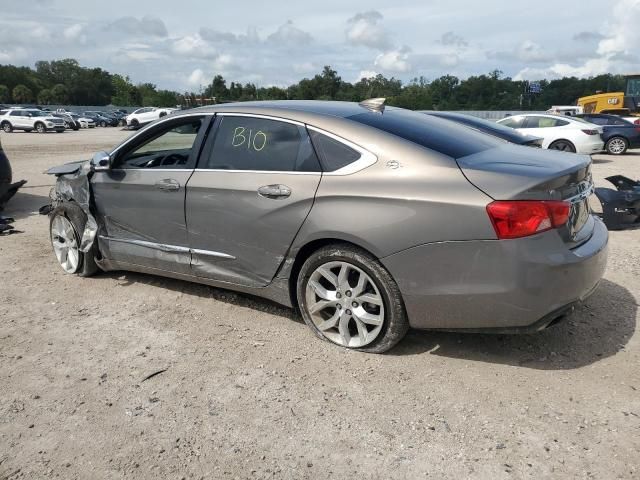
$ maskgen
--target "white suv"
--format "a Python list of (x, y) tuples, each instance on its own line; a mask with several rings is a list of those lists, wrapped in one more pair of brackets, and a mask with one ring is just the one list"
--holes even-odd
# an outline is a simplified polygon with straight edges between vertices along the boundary
[(125, 119), (128, 126), (137, 127), (150, 123), (176, 110), (177, 109), (168, 108), (144, 107), (136, 110), (127, 116)]
[(29, 132), (34, 130), (40, 133), (44, 133), (48, 131), (55, 131), (60, 133), (65, 131), (64, 120), (51, 115), (51, 113), (35, 109), (30, 109), (12, 108), (0, 111), (0, 127), (4, 132), (9, 133), (15, 130), (23, 130)]

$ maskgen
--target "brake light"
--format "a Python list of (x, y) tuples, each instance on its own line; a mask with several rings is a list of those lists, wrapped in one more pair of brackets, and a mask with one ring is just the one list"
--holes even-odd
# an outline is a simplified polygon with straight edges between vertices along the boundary
[(592, 129), (585, 129), (581, 131), (587, 135), (598, 135), (600, 132), (598, 130)]
[(494, 201), (486, 207), (489, 216), (499, 239), (511, 239), (525, 237), (560, 227), (568, 222), (571, 206), (569, 202), (561, 201)]

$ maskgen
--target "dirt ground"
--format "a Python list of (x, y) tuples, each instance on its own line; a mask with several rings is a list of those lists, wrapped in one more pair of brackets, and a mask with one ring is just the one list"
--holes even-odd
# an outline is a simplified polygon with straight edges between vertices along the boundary
[[(64, 274), (54, 258), (48, 238), (48, 220), (36, 212), (46, 201), (53, 179), (41, 173), (48, 167), (68, 161), (89, 158), (93, 152), (113, 146), (129, 133), (114, 128), (40, 135), (32, 133), (3, 134), (2, 143), (14, 167), (14, 179), (29, 180), (3, 213), (16, 218), (16, 227), (25, 233), (0, 238), (0, 480), (53, 478), (76, 479), (369, 478), (373, 479), (436, 478), (578, 478), (611, 479), (640, 477), (640, 335), (636, 329), (640, 291), (640, 230), (611, 232), (609, 266), (600, 288), (568, 321), (538, 334), (517, 336), (414, 332), (386, 356), (349, 352), (316, 339), (293, 311), (261, 299), (204, 286), (139, 274), (111, 273), (85, 279)], [(619, 158), (596, 156), (594, 170), (597, 185), (605, 186), (604, 176), (620, 173), (640, 179), (640, 153)]]

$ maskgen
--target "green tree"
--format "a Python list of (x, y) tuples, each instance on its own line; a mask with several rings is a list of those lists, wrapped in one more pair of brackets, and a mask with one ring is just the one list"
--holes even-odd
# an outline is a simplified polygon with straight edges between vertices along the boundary
[(38, 103), (42, 105), (49, 105), (56, 102), (53, 101), (53, 96), (51, 90), (47, 89), (42, 89), (38, 94), (37, 99)]
[(3, 85), (0, 85), (0, 103), (6, 103), (10, 101), (10, 92), (9, 88), (5, 85), (1, 84)]
[(67, 103), (69, 98), (68, 93), (67, 87), (62, 84), (56, 84), (51, 88), (50, 93), (52, 98), (51, 103), (60, 105)]
[(23, 84), (19, 84), (12, 90), (12, 95), (14, 102), (19, 103), (28, 103), (33, 101), (34, 97), (32, 90)]

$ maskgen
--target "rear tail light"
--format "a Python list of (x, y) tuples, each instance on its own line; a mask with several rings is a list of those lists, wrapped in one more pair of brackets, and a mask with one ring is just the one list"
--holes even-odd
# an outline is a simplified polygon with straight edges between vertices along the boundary
[(597, 130), (593, 129), (584, 129), (581, 131), (587, 135), (597, 135), (601, 133)]
[(489, 216), (499, 239), (511, 239), (525, 237), (560, 227), (568, 222), (571, 206), (569, 202), (561, 201), (494, 201), (486, 207)]
[(640, 125), (640, 118), (636, 120), (633, 122), (635, 125)]

